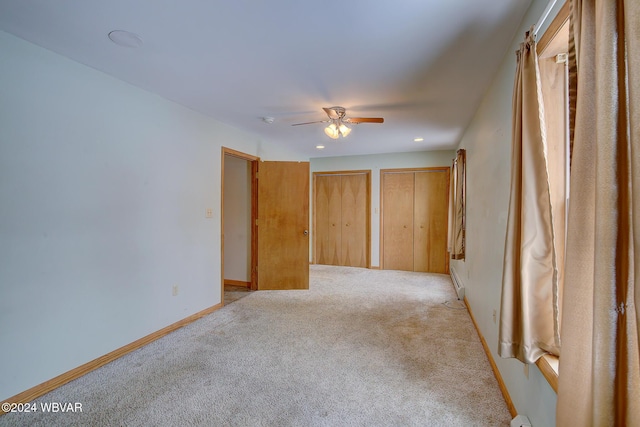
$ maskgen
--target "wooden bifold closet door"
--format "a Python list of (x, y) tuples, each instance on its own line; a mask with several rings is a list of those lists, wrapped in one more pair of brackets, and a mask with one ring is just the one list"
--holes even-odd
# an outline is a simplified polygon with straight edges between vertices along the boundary
[(448, 273), (447, 231), (448, 221), (448, 201), (449, 167), (412, 170), (381, 170), (382, 226), (382, 265), (383, 269), (441, 273)]
[(315, 244), (314, 257), (317, 264), (359, 267), (368, 267), (369, 263), (369, 176), (369, 171), (359, 172), (314, 173), (314, 236)]

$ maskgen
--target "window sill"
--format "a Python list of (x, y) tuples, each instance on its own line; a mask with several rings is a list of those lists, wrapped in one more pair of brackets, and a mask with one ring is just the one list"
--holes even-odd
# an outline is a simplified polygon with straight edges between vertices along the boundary
[(558, 385), (559, 357), (549, 354), (545, 354), (537, 360), (536, 364), (543, 375), (547, 380), (554, 391), (557, 393)]

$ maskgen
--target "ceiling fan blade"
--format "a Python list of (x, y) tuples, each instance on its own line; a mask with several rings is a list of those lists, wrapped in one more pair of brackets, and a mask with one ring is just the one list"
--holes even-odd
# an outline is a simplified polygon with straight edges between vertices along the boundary
[(291, 125), (291, 126), (295, 126), (311, 124), (320, 123), (325, 123), (330, 121), (328, 120), (325, 120), (321, 121), (316, 121), (300, 123), (296, 123)]
[(323, 107), (323, 109), (326, 113), (330, 119), (339, 119), (340, 117), (340, 116), (337, 111), (331, 108), (327, 108)]
[(359, 117), (361, 118), (354, 117), (350, 117), (352, 118), (348, 118), (344, 119), (344, 122), (355, 124), (364, 123), (383, 123), (385, 119), (381, 118), (367, 118)]

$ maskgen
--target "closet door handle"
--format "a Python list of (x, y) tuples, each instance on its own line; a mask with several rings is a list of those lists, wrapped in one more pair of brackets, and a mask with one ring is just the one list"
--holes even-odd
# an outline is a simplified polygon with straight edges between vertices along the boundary
[(308, 236), (309, 232), (306, 228), (303, 232), (303, 235)]

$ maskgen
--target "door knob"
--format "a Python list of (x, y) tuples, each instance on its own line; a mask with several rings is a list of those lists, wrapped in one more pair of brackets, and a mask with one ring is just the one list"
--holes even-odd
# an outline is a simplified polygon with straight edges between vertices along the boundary
[(309, 231), (305, 229), (303, 232), (303, 233), (306, 237), (309, 233)]

